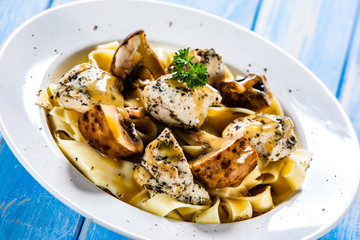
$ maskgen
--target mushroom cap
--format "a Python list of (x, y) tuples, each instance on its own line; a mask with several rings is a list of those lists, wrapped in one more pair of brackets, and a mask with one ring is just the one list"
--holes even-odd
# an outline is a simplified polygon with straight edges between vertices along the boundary
[(223, 102), (229, 106), (238, 107), (242, 107), (250, 109), (254, 111), (259, 111), (265, 108), (270, 106), (272, 99), (272, 94), (268, 86), (267, 81), (265, 76), (261, 75), (253, 74), (249, 74), (248, 76), (242, 79), (236, 80), (226, 80), (219, 83), (217, 87), (221, 94), (223, 98)]
[(191, 163), (190, 168), (195, 178), (202, 182), (210, 188), (214, 188), (235, 187), (241, 184), (241, 183), (250, 172), (256, 167), (258, 160), (258, 156), (255, 150), (246, 139), (242, 137), (236, 140), (226, 142), (220, 150), (214, 151), (204, 155)]
[(162, 75), (167, 74), (163, 66), (154, 52), (150, 47), (147, 41), (146, 36), (144, 30), (141, 29), (134, 32), (127, 36), (119, 45), (113, 57), (110, 70), (111, 74), (115, 76), (124, 81), (134, 70), (144, 67), (149, 70), (155, 79), (156, 79)]
[(81, 115), (78, 121), (80, 130), (85, 139), (95, 148), (100, 152), (111, 157), (118, 158), (130, 156), (139, 153), (143, 152), (143, 143), (137, 134), (134, 125), (119, 112), (118, 108), (112, 105), (102, 105), (98, 104)]

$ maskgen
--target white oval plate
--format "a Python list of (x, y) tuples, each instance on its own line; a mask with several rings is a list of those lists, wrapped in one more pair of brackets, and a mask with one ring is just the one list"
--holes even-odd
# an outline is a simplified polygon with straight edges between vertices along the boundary
[[(0, 113), (1, 131), (6, 141), (21, 163), (33, 177), (55, 196), (77, 212), (114, 231), (131, 238), (156, 239), (285, 239), (318, 238), (336, 225), (344, 216), (350, 208), (358, 191), (360, 172), (359, 150), (356, 136), (350, 122), (334, 97), (314, 75), (300, 63), (280, 49), (252, 32), (226, 20), (188, 8), (158, 2), (138, 1), (114, 1), (103, 1), (80, 2), (52, 9), (37, 16), (20, 27), (5, 43), (0, 54)], [(74, 54), (96, 44), (114, 40), (121, 40), (128, 34), (140, 28), (145, 29), (149, 40), (186, 47), (215, 48), (228, 64), (243, 71), (249, 70), (256, 73), (266, 73), (271, 88), (293, 120), (304, 146), (314, 153), (302, 190), (290, 199), (266, 214), (247, 221), (217, 225), (204, 225), (174, 221), (145, 212), (120, 201), (99, 189), (92, 184), (74, 169), (55, 144), (48, 129), (43, 111), (35, 103), (37, 91), (48, 83), (72, 67), (67, 61)], [(60, 66), (65, 70), (59, 71)]]

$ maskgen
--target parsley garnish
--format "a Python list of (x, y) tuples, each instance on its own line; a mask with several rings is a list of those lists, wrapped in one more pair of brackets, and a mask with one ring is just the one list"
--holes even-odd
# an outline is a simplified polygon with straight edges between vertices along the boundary
[(189, 48), (185, 49), (182, 49), (176, 52), (172, 63), (174, 67), (170, 69), (173, 74), (173, 79), (180, 80), (186, 83), (189, 88), (201, 87), (205, 85), (208, 81), (207, 68), (201, 63), (192, 63), (193, 57), (189, 57)]

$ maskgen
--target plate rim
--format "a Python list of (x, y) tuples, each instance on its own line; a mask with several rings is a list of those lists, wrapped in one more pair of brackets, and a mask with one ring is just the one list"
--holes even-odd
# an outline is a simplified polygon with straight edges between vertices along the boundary
[[(2, 57), (4, 52), (15, 37), (25, 28), (34, 21), (42, 17), (60, 9), (67, 8), (77, 5), (90, 4), (96, 2), (125, 2), (138, 3), (145, 2), (158, 5), (166, 5), (174, 8), (178, 8), (208, 17), (212, 18), (225, 24), (229, 24), (249, 34), (265, 43), (280, 52), (295, 63), (315, 80), (330, 98), (340, 111), (343, 118), (351, 131), (350, 134), (351, 139), (357, 143), (357, 153), (359, 153), (359, 140), (350, 119), (341, 105), (334, 95), (318, 77), (308, 68), (301, 62), (276, 44), (249, 29), (229, 20), (207, 12), (186, 6), (174, 3), (151, 0), (87, 0), (83, 1), (78, 1), (62, 4), (43, 11), (39, 13), (27, 20), (14, 30), (1, 45), (0, 54), (0, 60)], [(0, 129), (3, 138), (17, 159), (30, 174), (38, 182), (48, 191), (59, 200), (74, 211), (97, 223), (98, 224), (125, 236), (134, 237), (135, 234), (130, 235), (121, 229), (113, 227), (105, 222), (93, 217), (64, 197), (44, 181), (26, 160), (26, 158), (20, 153), (23, 151), (17, 148), (14, 140), (9, 133), (1, 115), (0, 116)], [(352, 195), (352, 201), (348, 205), (346, 209), (337, 220), (316, 234), (308, 237), (316, 238), (323, 236), (337, 225), (348, 213), (356, 200), (356, 196), (358, 196), (360, 191), (360, 177), (358, 177), (358, 182), (356, 190)]]

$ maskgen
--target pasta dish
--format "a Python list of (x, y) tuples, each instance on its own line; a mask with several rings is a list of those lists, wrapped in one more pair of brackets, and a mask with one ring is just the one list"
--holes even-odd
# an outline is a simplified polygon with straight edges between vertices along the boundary
[(295, 134), (293, 121), (284, 114), (282, 107), (270, 90), (266, 76), (259, 74), (239, 74), (227, 67), (222, 58), (214, 49), (185, 49), (175, 50), (164, 47), (149, 47), (144, 30), (139, 30), (118, 41), (98, 45), (88, 53), (88, 62), (76, 65), (62, 76), (57, 83), (52, 83), (40, 91), (37, 103), (45, 110), (50, 130), (58, 146), (70, 162), (87, 178), (97, 186), (128, 204), (157, 215), (183, 221), (214, 224), (250, 219), (269, 211), (301, 189), (312, 154), (301, 147)]

